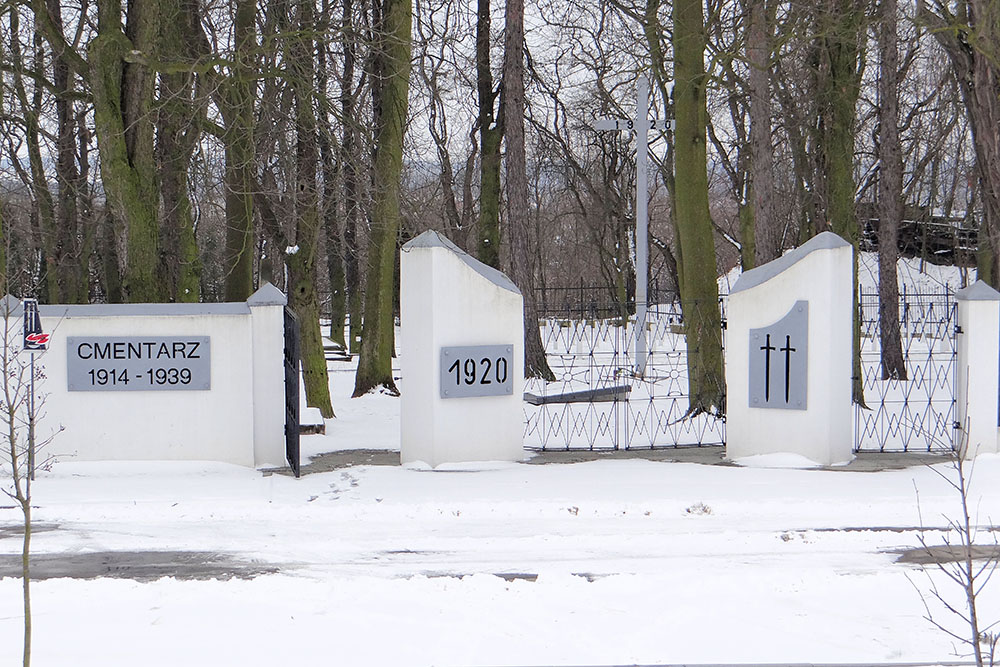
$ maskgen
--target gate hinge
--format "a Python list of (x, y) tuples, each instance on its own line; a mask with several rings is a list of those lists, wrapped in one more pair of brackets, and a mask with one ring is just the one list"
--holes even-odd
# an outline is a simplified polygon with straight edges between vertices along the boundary
[(956, 324), (954, 330), (955, 335), (959, 335), (964, 333), (964, 332), (961, 326)]
[(954, 421), (953, 424), (953, 429), (958, 430), (962, 430), (962, 426), (960, 422), (958, 421)]

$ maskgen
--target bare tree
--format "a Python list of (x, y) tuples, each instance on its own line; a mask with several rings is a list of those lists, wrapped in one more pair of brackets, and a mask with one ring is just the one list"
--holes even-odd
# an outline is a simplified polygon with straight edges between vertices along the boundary
[(878, 9), (880, 21), (878, 38), (881, 56), (879, 79), (879, 126), (878, 143), (879, 171), (879, 224), (878, 237), (879, 265), (879, 322), (882, 374), (883, 379), (906, 379), (906, 367), (902, 349), (898, 309), (899, 295), (897, 278), (898, 244), (898, 232), (903, 213), (903, 159), (898, 127), (898, 83), (899, 71), (897, 38), (897, 16), (898, 8), (896, 0), (880, 0)]
[[(927, 589), (923, 590), (913, 582), (925, 607), (925, 618), (936, 628), (966, 648), (974, 656), (976, 667), (991, 667), (995, 664), (996, 652), (1000, 634), (992, 631), (1000, 621), (985, 624), (981, 616), (979, 603), (981, 594), (1000, 564), (1000, 545), (994, 536), (990, 545), (980, 545), (978, 535), (979, 529), (970, 512), (970, 495), (975, 463), (963, 460), (966, 448), (964, 443), (955, 450), (948, 450), (950, 472), (943, 472), (935, 468), (931, 468), (958, 496), (960, 510), (957, 517), (945, 515), (946, 529), (941, 546), (929, 544), (921, 517), (921, 531), (917, 538), (925, 561), (944, 576), (948, 586), (941, 587), (927, 572)], [(957, 588), (961, 593), (962, 603), (956, 605), (950, 592)], [(964, 630), (953, 629), (946, 619), (957, 620)]]
[(40, 367), (36, 367), (23, 352), (21, 344), (21, 305), (14, 297), (4, 296), (0, 301), (0, 318), (3, 328), (0, 344), (0, 425), (3, 429), (3, 451), (0, 458), (12, 477), (2, 491), (16, 503), (22, 514), (23, 534), (21, 559), (22, 597), (24, 620), (23, 647), (23, 666), (29, 667), (31, 659), (32, 624), (31, 599), (30, 552), (32, 529), (32, 483), (37, 456), (52, 439), (54, 434), (38, 440), (35, 433), (35, 421), (45, 401), (36, 399), (36, 385), (43, 377)]
[(997, 102), (1000, 86), (1000, 5), (994, 0), (963, 0), (957, 3), (919, 0), (920, 19), (928, 25), (951, 60), (971, 127), (976, 157), (976, 167), (984, 216), (980, 231), (979, 277), (995, 287), (1000, 286), (1000, 106)]
[(525, 376), (542, 378), (550, 381), (556, 379), (548, 365), (540, 335), (535, 290), (536, 248), (531, 237), (524, 132), (525, 92), (524, 75), (524, 0), (509, 0), (506, 8), (503, 77), (503, 121), (505, 134), (507, 206), (511, 243), (511, 262), (513, 278), (522, 294), (524, 310)]
[(477, 125), (481, 148), (480, 171), (480, 206), (477, 230), (477, 255), (480, 260), (495, 268), (500, 268), (500, 257), (501, 145), (503, 138), (503, 109), (497, 109), (497, 102), (500, 97), (500, 88), (494, 84), (491, 56), (492, 44), (490, 0), (477, 0), (476, 59), (478, 113)]
[(751, 170), (750, 198), (752, 203), (754, 254), (754, 265), (760, 265), (781, 256), (783, 229), (776, 212), (775, 197), (772, 132), (771, 71), (774, 15), (777, 3), (772, 1), (750, 0), (746, 3), (748, 14), (748, 25), (746, 35), (746, 56), (749, 64), (748, 89), (749, 98)]

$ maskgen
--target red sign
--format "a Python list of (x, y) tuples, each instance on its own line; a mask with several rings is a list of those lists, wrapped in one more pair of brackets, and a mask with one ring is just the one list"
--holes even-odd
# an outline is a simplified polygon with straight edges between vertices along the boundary
[(23, 349), (29, 351), (38, 351), (47, 349), (50, 335), (42, 332), (42, 328), (38, 308), (37, 300), (33, 299), (26, 299), (23, 301), (24, 321), (24, 334)]

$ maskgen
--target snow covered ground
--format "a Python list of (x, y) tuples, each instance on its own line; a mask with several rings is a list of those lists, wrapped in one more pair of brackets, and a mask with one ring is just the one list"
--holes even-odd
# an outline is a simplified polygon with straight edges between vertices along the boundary
[[(493, 464), (439, 472), (382, 465), (353, 467), (291, 479), (219, 463), (58, 463), (36, 481), (34, 519), (48, 529), (35, 535), (37, 554), (149, 551), (221, 553), (277, 571), (248, 579), (209, 580), (49, 579), (33, 584), (35, 665), (521, 665), (582, 665), (696, 662), (821, 662), (954, 660), (952, 641), (927, 623), (919, 593), (928, 586), (920, 567), (896, 563), (896, 551), (917, 547), (918, 493), (925, 526), (940, 526), (957, 511), (957, 498), (929, 467), (877, 473), (732, 467), (637, 460), (606, 460), (574, 464)], [(352, 376), (345, 363), (331, 373), (338, 419), (328, 422), (328, 435), (304, 438), (307, 454), (351, 447), (398, 448), (398, 401), (384, 395), (349, 400)], [(20, 580), (0, 579), (0, 665), (16, 664), (20, 655)], [(981, 524), (1000, 512), (1000, 458), (982, 458), (976, 467), (974, 493)], [(983, 602), (988, 619), (1000, 618), (1000, 596), (990, 587)], [(0, 553), (16, 554), (20, 536), (0, 531)], [(17, 511), (0, 509), (0, 527), (18, 523)]]
[[(37, 477), (34, 553), (55, 558), (151, 551), (224, 556), (266, 572), (249, 578), (121, 578), (113, 569), (100, 579), (53, 578), (33, 583), (34, 666), (311, 665), (601, 665), (645, 663), (954, 661), (955, 642), (923, 618), (930, 582), (920, 566), (896, 562), (899, 552), (917, 547), (920, 526), (939, 527), (958, 512), (958, 498), (938, 474), (946, 465), (870, 473), (765, 467), (788, 460), (756, 461), (753, 468), (629, 459), (567, 464), (489, 464), (435, 471), (369, 464), (293, 478), (215, 463), (60, 463)], [(338, 418), (327, 423), (327, 435), (303, 438), (305, 456), (346, 449), (398, 449), (399, 400), (382, 394), (352, 400), (353, 365), (334, 361), (330, 378)], [(0, 578), (0, 666), (20, 664), (21, 581)], [(986, 529), (1000, 513), (1000, 457), (982, 457), (976, 464), (972, 495), (977, 520)], [(9, 505), (0, 509), (0, 563), (9, 563), (20, 550), (19, 512)], [(980, 600), (986, 622), (1000, 619), (1000, 582), (993, 582)], [(930, 575), (957, 605), (962, 593), (931, 570)], [(931, 530), (927, 541), (938, 544), (943, 534)], [(992, 545), (992, 531), (983, 530), (981, 540)], [(178, 555), (177, 575), (189, 573)]]

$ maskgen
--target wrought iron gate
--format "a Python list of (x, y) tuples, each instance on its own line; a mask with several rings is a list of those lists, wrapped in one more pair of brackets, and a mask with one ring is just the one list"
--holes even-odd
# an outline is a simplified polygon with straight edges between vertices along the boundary
[(902, 452), (943, 450), (955, 447), (955, 403), (957, 342), (957, 310), (953, 292), (947, 290), (939, 293), (901, 293), (899, 307), (899, 338), (890, 337), (887, 343), (898, 344), (904, 361), (905, 374), (897, 377), (882, 364), (878, 293), (860, 292), (862, 378), (866, 407), (855, 406), (855, 450), (862, 451)]
[[(647, 316), (647, 343), (649, 354), (645, 370), (641, 375), (635, 372), (635, 318), (615, 317), (618, 307), (591, 307), (592, 319), (551, 316), (541, 319), (540, 326), (549, 364), (556, 377), (554, 384), (530, 379), (526, 384), (525, 420), (525, 447), (542, 450), (655, 448), (720, 444), (725, 443), (725, 424), (722, 415), (689, 413), (687, 350), (679, 304), (649, 305)], [(724, 342), (725, 300), (709, 307), (720, 307), (723, 325), (720, 335)]]
[(285, 387), (285, 434), (286, 458), (293, 473), (298, 478), (300, 474), (300, 450), (299, 379), (300, 351), (300, 331), (298, 319), (292, 311), (287, 306), (284, 310), (284, 365)]
[[(689, 413), (687, 352), (680, 308), (675, 304), (650, 306), (646, 328), (650, 359), (641, 378), (634, 371), (635, 319), (614, 315), (621, 310), (618, 306), (600, 307), (593, 298), (588, 304), (544, 317), (539, 323), (550, 366), (557, 377), (553, 384), (530, 379), (526, 384), (525, 446), (545, 450), (661, 448), (725, 443), (725, 421), (723, 416)], [(855, 406), (855, 450), (885, 452), (932, 451), (955, 447), (955, 396), (957, 316), (954, 292), (947, 290), (936, 293), (902, 293), (899, 301), (900, 347), (906, 372), (899, 375), (883, 372), (878, 293), (860, 292), (861, 364), (865, 406)], [(719, 303), (725, 339), (725, 297), (720, 297)]]

